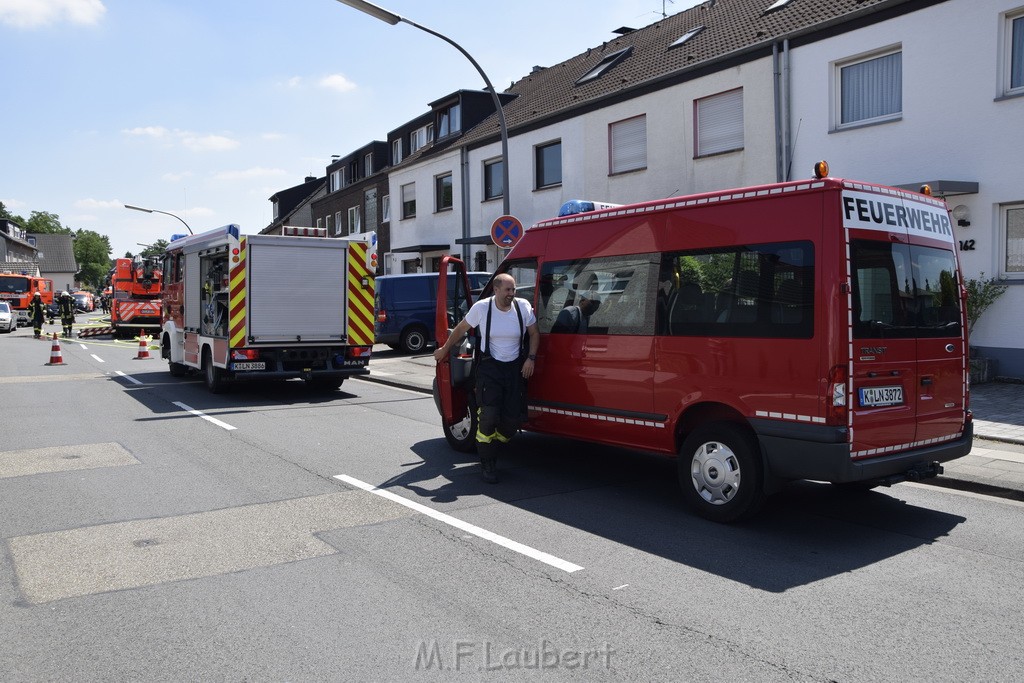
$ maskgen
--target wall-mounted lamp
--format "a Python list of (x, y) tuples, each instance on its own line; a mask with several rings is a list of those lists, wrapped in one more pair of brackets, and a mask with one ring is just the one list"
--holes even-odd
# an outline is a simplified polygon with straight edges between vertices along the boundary
[(952, 217), (957, 221), (957, 225), (961, 227), (969, 227), (971, 224), (969, 218), (969, 208), (965, 205), (961, 204), (954, 207), (951, 211)]

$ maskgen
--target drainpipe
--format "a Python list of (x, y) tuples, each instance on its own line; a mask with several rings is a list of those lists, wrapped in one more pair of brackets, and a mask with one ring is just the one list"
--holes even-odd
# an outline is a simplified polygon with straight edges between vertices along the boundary
[(775, 136), (776, 160), (776, 182), (782, 182), (785, 165), (784, 161), (782, 123), (781, 81), (781, 73), (779, 49), (778, 43), (774, 42), (772, 48), (772, 63), (773, 85)]
[(792, 146), (790, 126), (791, 112), (791, 83), (789, 42), (788, 38), (783, 41), (782, 66), (782, 107), (783, 111), (782, 122), (783, 154), (783, 180), (788, 181), (790, 177)]
[[(467, 240), (471, 235), (471, 224), (469, 210), (469, 168), (468, 149), (463, 145), (460, 149), (460, 178), (461, 232), (463, 240)], [(462, 250), (461, 257), (464, 263), (469, 263), (469, 256), (472, 245), (465, 241), (462, 245)], [(471, 269), (467, 265), (467, 271)]]

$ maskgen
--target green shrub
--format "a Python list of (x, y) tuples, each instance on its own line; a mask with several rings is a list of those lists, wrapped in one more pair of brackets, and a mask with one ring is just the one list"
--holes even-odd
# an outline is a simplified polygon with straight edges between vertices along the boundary
[(986, 278), (982, 271), (977, 279), (966, 279), (965, 286), (967, 293), (967, 307), (968, 329), (969, 335), (973, 330), (974, 326), (986, 309), (990, 306), (1006, 291), (1007, 287), (998, 283), (997, 278)]

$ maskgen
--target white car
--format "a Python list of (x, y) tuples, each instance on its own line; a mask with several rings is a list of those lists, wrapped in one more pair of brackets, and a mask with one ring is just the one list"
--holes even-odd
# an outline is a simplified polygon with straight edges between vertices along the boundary
[(0, 302), (0, 332), (6, 333), (15, 331), (17, 328), (17, 315), (8, 302)]

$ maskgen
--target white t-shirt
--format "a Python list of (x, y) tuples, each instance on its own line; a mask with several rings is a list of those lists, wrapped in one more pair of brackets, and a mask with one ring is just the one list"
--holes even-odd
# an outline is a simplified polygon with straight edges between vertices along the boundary
[(513, 300), (522, 314), (523, 325), (520, 329), (519, 320), (515, 310), (511, 308), (504, 312), (493, 305), (493, 296), (474, 303), (464, 319), (473, 327), (478, 328), (481, 339), (486, 335), (487, 308), (491, 305), (492, 311), (490, 338), (482, 343), (482, 350), (486, 350), (497, 360), (510, 363), (519, 357), (521, 328), (524, 333), (529, 326), (536, 323), (536, 317), (531, 305), (527, 300), (518, 298)]

